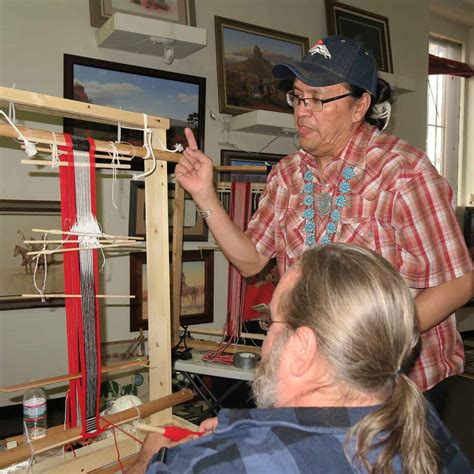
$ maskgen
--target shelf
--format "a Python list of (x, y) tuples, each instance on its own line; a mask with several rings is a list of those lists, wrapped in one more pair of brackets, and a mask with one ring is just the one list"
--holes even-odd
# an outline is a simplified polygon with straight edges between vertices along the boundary
[(255, 110), (250, 112), (249, 112), (232, 117), (229, 121), (231, 131), (255, 133), (269, 135), (277, 135), (283, 131), (283, 134), (292, 135), (296, 132), (293, 114), (289, 114), (262, 110)]
[(96, 39), (98, 46), (125, 51), (163, 57), (165, 46), (172, 45), (174, 49), (174, 58), (181, 59), (193, 53), (206, 46), (207, 42), (207, 33), (205, 29), (144, 17), (116, 12), (108, 20), (105, 24), (96, 31)]

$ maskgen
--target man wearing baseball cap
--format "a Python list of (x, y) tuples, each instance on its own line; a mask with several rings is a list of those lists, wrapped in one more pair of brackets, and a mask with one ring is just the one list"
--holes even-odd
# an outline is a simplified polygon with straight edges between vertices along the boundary
[(246, 277), (261, 270), (272, 257), (276, 257), (281, 274), (298, 260), (306, 248), (332, 242), (345, 242), (369, 248), (386, 258), (403, 277), (415, 297), (422, 343), (421, 353), (410, 375), (424, 392), (437, 387), (430, 395), (433, 401), (443, 392), (442, 380), (463, 371), (464, 359), (461, 338), (456, 329), (454, 311), (470, 299), (472, 292), (472, 262), (453, 211), (454, 195), (447, 182), (432, 165), (425, 153), (383, 130), (388, 123), (392, 98), (390, 85), (378, 78), (376, 63), (371, 53), (358, 41), (340, 36), (330, 36), (316, 42), (299, 63), (274, 65), (273, 76), (291, 85), (285, 97), (293, 112), (301, 150), (281, 160), (269, 174), (265, 191), (245, 233), (234, 225), (222, 207), (212, 183), (212, 161), (198, 149), (193, 135), (187, 130), (188, 146), (176, 169), (177, 179), (192, 196), (226, 257)]

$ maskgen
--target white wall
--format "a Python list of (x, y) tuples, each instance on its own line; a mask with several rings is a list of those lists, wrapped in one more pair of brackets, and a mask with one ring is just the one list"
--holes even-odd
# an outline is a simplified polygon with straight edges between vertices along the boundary
[[(310, 44), (326, 34), (324, 0), (197, 0), (197, 26), (207, 29), (208, 47), (167, 67), (159, 58), (99, 48), (95, 45), (94, 28), (90, 26), (88, 0), (0, 0), (0, 84), (58, 96), (63, 94), (63, 53), (207, 77), (207, 100), (205, 150), (218, 162), (220, 154), (219, 141), (227, 140), (219, 122), (208, 119), (210, 110), (218, 114), (217, 80), (214, 32), (214, 14), (291, 33), (309, 37)], [(351, 4), (389, 17), (395, 73), (415, 79), (416, 91), (400, 97), (395, 109), (393, 131), (418, 146), (424, 147), (426, 128), (426, 90), (428, 19), (427, 1), (397, 0), (397, 9), (392, 8), (394, 2), (386, 0), (345, 0)], [(63, 309), (33, 309), (22, 311), (0, 311), (0, 386), (66, 373), (65, 317)], [(0, 140), (0, 199), (60, 199), (57, 174), (46, 172), (40, 177), (31, 169), (18, 164), (24, 154), (13, 149), (7, 140)], [(112, 181), (109, 176), (99, 180), (101, 188), (101, 221), (106, 232), (127, 233), (129, 185), (126, 179), (119, 179), (117, 184), (119, 211), (113, 210), (110, 197)], [(127, 306), (114, 304), (104, 308), (102, 330), (107, 340), (125, 339), (135, 336), (129, 332), (129, 312)], [(108, 259), (104, 274), (105, 292), (128, 293), (128, 257)], [(222, 327), (225, 319), (227, 288), (226, 282), (227, 266), (222, 254), (217, 252), (215, 262), (215, 326)], [(264, 146), (271, 137), (242, 133), (231, 133), (230, 140), (243, 150), (255, 151)], [(291, 139), (278, 138), (266, 151), (277, 153), (290, 152), (292, 148)], [(60, 121), (48, 118), (46, 124), (32, 124), (40, 128), (60, 130)], [(0, 405), (17, 402), (8, 396), (1, 396)], [(186, 243), (186, 249), (194, 245)]]

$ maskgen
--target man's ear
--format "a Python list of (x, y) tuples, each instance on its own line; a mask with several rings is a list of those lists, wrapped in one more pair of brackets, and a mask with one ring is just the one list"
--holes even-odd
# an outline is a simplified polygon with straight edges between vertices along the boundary
[(366, 113), (370, 106), (371, 102), (371, 97), (369, 93), (365, 92), (361, 97), (355, 100), (355, 105), (353, 111), (353, 121), (358, 122), (364, 119)]
[(315, 333), (310, 327), (298, 327), (292, 336), (289, 342), (289, 349), (292, 360), (290, 366), (290, 370), (293, 376), (300, 377), (306, 373), (313, 364), (317, 349), (317, 342)]

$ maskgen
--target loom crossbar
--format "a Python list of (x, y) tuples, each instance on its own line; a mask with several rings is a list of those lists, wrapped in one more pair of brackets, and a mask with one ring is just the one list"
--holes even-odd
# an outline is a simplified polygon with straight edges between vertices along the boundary
[[(105, 106), (98, 105), (22, 90), (4, 87), (0, 87), (0, 106), (8, 107), (9, 103), (14, 103), (16, 107), (23, 110), (76, 119), (89, 120), (95, 122), (110, 124), (116, 124), (120, 122), (123, 125), (143, 128), (144, 122), (143, 114)], [(170, 119), (153, 116), (147, 116), (147, 123), (149, 128), (156, 129), (169, 129), (170, 125)]]
[[(31, 456), (32, 451), (36, 454), (58, 447), (78, 441), (82, 438), (81, 433), (83, 428), (80, 426), (66, 430), (55, 432), (43, 438), (33, 441), (30, 445), (26, 443), (0, 454), (0, 468), (4, 468), (27, 459)], [(123, 424), (138, 419), (146, 418), (157, 412), (185, 402), (191, 400), (194, 396), (192, 391), (188, 389), (182, 389), (180, 391), (153, 401), (119, 412), (115, 414), (103, 417), (106, 422), (101, 424), (103, 429), (107, 429), (110, 425), (108, 423), (115, 425)]]

